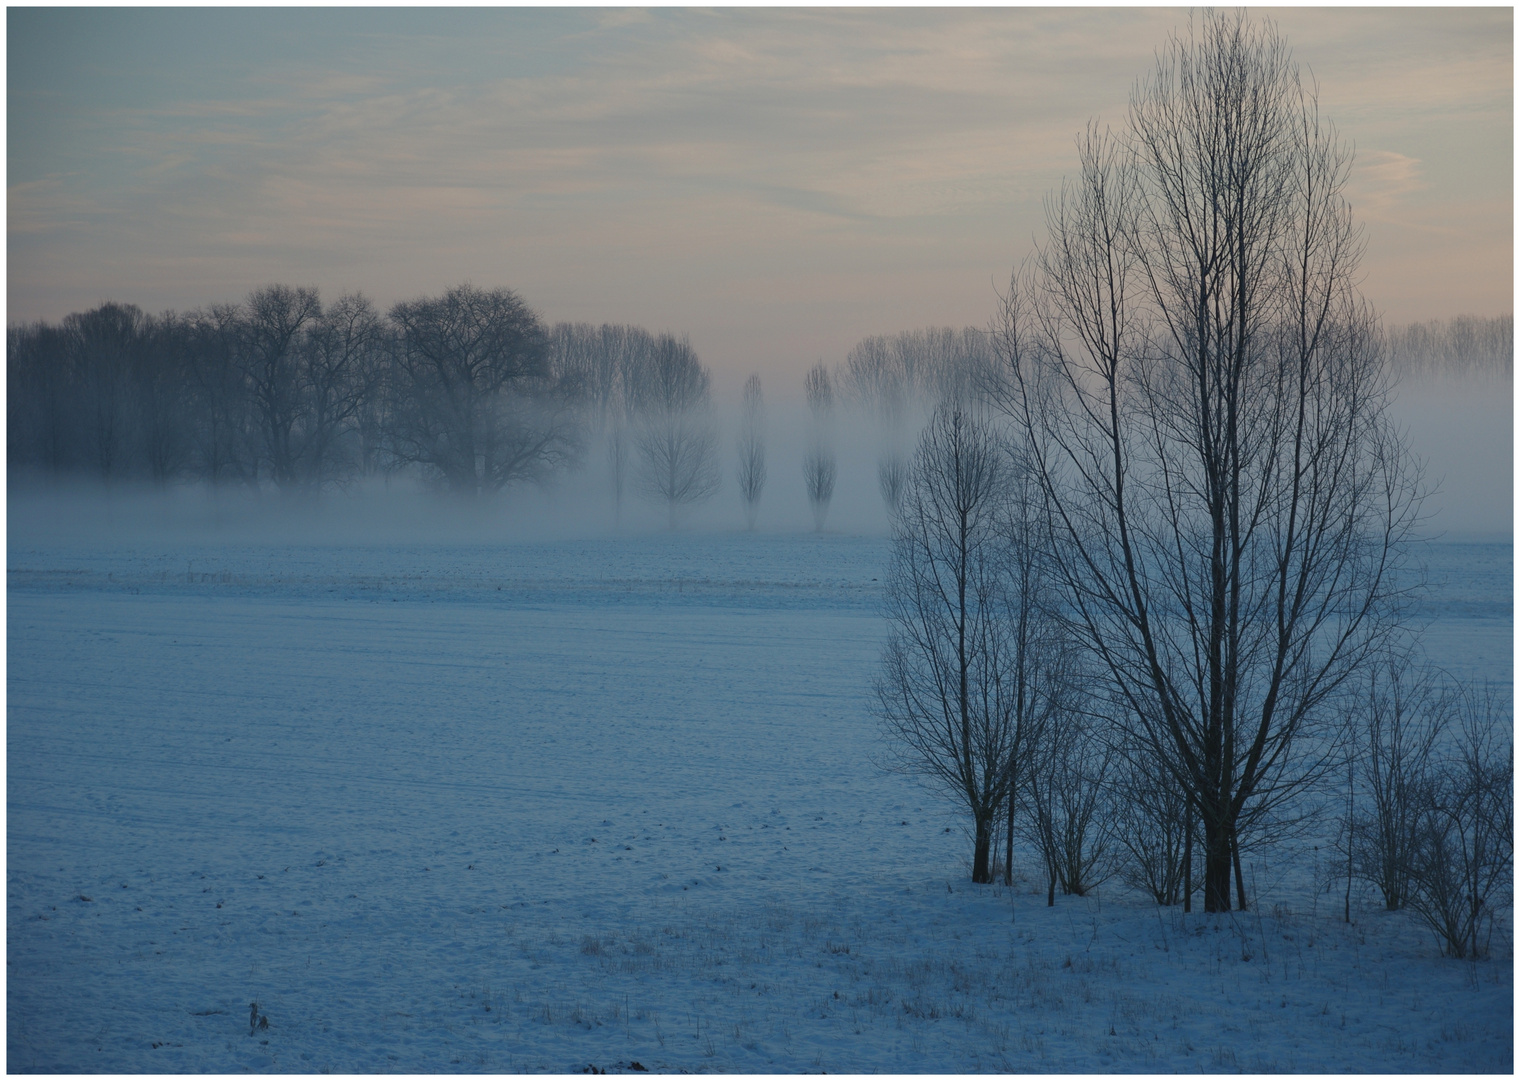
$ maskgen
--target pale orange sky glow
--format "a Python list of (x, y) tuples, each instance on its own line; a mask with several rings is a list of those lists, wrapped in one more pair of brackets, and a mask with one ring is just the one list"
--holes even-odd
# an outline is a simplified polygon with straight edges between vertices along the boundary
[[(835, 363), (863, 336), (929, 325), (985, 325), (995, 304), (994, 290), (1043, 232), (1043, 198), (1076, 168), (1074, 137), (1093, 116), (1120, 123), (1130, 90), (1170, 31), (1186, 27), (1185, 9), (721, 9), (717, 10), (11, 9), (8, 13), (8, 320), (54, 319), (111, 298), (153, 311), (231, 301), (270, 281), (319, 286), (325, 298), (361, 289), (383, 307), (463, 281), (514, 288), (546, 319), (627, 322), (685, 333), (725, 386), (752, 369), (795, 375), (820, 358)], [(1364, 292), (1390, 322), (1513, 310), (1513, 9), (1290, 9), (1268, 10), (1319, 90), (1322, 109), (1357, 152), (1351, 195), (1365, 231)]]

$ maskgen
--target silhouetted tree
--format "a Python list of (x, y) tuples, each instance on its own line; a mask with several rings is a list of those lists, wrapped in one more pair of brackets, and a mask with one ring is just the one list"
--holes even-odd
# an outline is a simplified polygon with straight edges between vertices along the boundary
[(192, 333), (187, 323), (171, 312), (147, 321), (144, 346), (137, 352), (132, 379), (133, 388), (132, 403), (136, 417), (138, 451), (153, 484), (162, 486), (181, 474), (188, 464), (192, 445), (191, 384), (190, 370), (192, 343)]
[(665, 501), (671, 529), (675, 528), (679, 508), (710, 498), (721, 484), (716, 452), (716, 435), (710, 422), (710, 376), (686, 340), (661, 334), (629, 388), (637, 419), (635, 443), (639, 456), (639, 487), (645, 495)]
[(466, 285), (448, 289), (442, 296), (399, 303), (389, 313), (396, 330), (389, 443), (396, 460), (430, 469), (452, 491), (471, 496), (497, 491), (513, 481), (538, 478), (574, 457), (578, 435), (572, 403), (552, 376), (546, 337), (536, 316), (516, 294), (504, 289), (485, 291)]
[(881, 717), (899, 766), (927, 777), (970, 812), (975, 837), (972, 881), (990, 883), (993, 828), (1008, 799), (1030, 778), (1028, 764), (1042, 728), (1058, 705), (1066, 655), (1039, 609), (1038, 587), (1009, 572), (1009, 563), (1023, 557), (1008, 526), (1011, 465), (991, 428), (954, 403), (942, 407), (923, 434), (894, 531), (892, 555), (886, 581), (886, 609), (890, 630), (876, 691)]
[(1204, 890), (1208, 912), (1231, 907), (1231, 868), (1244, 905), (1239, 853), (1244, 831), (1323, 772), (1332, 740), (1301, 740), (1397, 621), (1397, 574), (1418, 503), (1415, 476), (1387, 412), (1386, 386), (1372, 314), (1356, 290), (1360, 238), (1343, 195), (1351, 157), (1322, 119), (1274, 29), (1235, 13), (1205, 15), (1190, 36), (1172, 39), (1131, 99), (1128, 128), (1120, 138), (1091, 129), (1081, 144), (1081, 176), (1049, 204), (1049, 236), (1030, 279), (1009, 289), (997, 334), (1007, 382), (1002, 398), (1028, 441), (1057, 525), (1052, 545), (1073, 630), (1100, 663), (1124, 737), (1188, 794), (1199, 815), (1205, 850)]
[(78, 404), (70, 369), (68, 336), (62, 328), (39, 322), (10, 328), (7, 335), (7, 440), (9, 469), (32, 468), (55, 480), (76, 466), (79, 457), (77, 448)]
[(311, 324), (300, 349), (298, 387), (301, 408), (298, 465), (305, 484), (314, 489), (331, 480), (351, 475), (358, 470), (361, 456), (360, 423), (364, 405), (377, 396), (384, 369), (386, 339), (382, 322), (362, 293), (343, 296)]
[(135, 430), (132, 399), (134, 370), (141, 364), (139, 357), (145, 345), (145, 318), (136, 306), (107, 303), (88, 312), (72, 314), (63, 319), (63, 329), (67, 341), (74, 394), (78, 405), (82, 456), (101, 480), (110, 481), (124, 477), (130, 470)]
[(194, 423), (192, 431), (193, 456), (198, 474), (215, 487), (224, 483), (239, 483), (256, 490), (259, 478), (258, 427), (249, 386), (239, 365), (242, 331), (240, 310), (234, 305), (219, 305), (187, 316), (188, 364), (191, 379), (190, 396)]
[(825, 365), (819, 361), (805, 376), (804, 387), (810, 415), (808, 441), (803, 460), (803, 472), (808, 496), (813, 512), (816, 530), (822, 531), (833, 492), (836, 475), (836, 457), (834, 449), (832, 427), (834, 399), (831, 379)]
[(236, 321), (235, 363), (246, 382), (256, 422), (262, 458), (275, 485), (289, 489), (301, 481), (298, 428), (305, 412), (302, 381), (304, 331), (322, 317), (317, 289), (271, 285), (251, 292)]
[(758, 504), (766, 479), (764, 424), (764, 411), (760, 379), (757, 374), (751, 374), (743, 387), (743, 413), (738, 440), (738, 486), (745, 508), (748, 530), (754, 531)]
[(616, 521), (621, 522), (623, 498), (635, 465), (635, 433), (639, 425), (642, 387), (657, 344), (653, 335), (635, 326), (603, 324), (557, 324), (551, 335), (556, 364), (579, 385), (591, 425), (603, 443), (614, 500)]
[(868, 337), (855, 345), (846, 359), (841, 379), (843, 393), (862, 406), (874, 421), (877, 437), (877, 476), (883, 500), (891, 513), (898, 511), (908, 469), (907, 458), (918, 416), (945, 400), (969, 400), (996, 364), (985, 332), (974, 329), (927, 328), (890, 335)]

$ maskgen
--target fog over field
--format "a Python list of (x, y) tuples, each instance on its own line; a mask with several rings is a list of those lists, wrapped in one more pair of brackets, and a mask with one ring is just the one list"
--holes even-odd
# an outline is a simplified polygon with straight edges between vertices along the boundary
[[(453, 498), (414, 477), (372, 478), (313, 497), (178, 484), (164, 491), (131, 481), (106, 488), (85, 478), (51, 489), (25, 477), (13, 484), (11, 533), (37, 540), (83, 537), (240, 543), (276, 540), (347, 543), (576, 538), (617, 533), (640, 534), (669, 530), (660, 500), (630, 494), (619, 526), (606, 462), (599, 446), (589, 446), (579, 467), (552, 476), (543, 485), (520, 484), (478, 503)], [(1423, 465), (1428, 535), (1457, 539), (1503, 540), (1513, 533), (1512, 379), (1500, 376), (1442, 378), (1407, 374), (1397, 388), (1393, 413)], [(850, 408), (836, 419), (838, 480), (825, 524), (826, 533), (886, 536), (891, 529), (876, 470), (883, 437), (871, 419)], [(768, 419), (767, 479), (755, 525), (758, 532), (788, 534), (814, 529), (802, 469), (808, 415), (798, 386), (793, 396), (776, 402)], [(717, 446), (721, 486), (711, 497), (681, 512), (681, 533), (744, 530), (746, 521), (736, 480), (737, 452), (732, 437)], [(735, 432), (742, 416), (739, 401), (719, 402), (714, 426), (723, 433)]]
[(14, 11), (8, 12), (6, 1071), (15, 1073), (1513, 1072), (1513, 419), (1511, 10), (1045, 11)]

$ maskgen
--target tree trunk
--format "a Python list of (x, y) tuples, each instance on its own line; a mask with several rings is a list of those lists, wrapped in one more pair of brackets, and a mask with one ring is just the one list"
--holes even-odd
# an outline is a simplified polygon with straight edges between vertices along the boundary
[(1014, 833), (1014, 819), (1015, 801), (1010, 794), (1008, 803), (1006, 845), (1006, 858), (1004, 868), (1004, 884), (1010, 888), (1012, 884), (1012, 868)]
[(1351, 923), (1351, 892), (1354, 875), (1354, 827), (1355, 821), (1354, 798), (1354, 758), (1353, 753), (1349, 758), (1347, 791), (1349, 804), (1346, 817), (1347, 835), (1346, 850), (1347, 866), (1344, 920), (1347, 925)]
[(1242, 872), (1242, 864), (1240, 855), (1236, 828), (1231, 825), (1230, 832), (1230, 848), (1232, 856), (1238, 899), (1238, 910), (1242, 911), (1247, 910), (1246, 895)]
[(990, 814), (978, 815), (975, 822), (976, 836), (972, 879), (973, 883), (984, 884), (992, 883), (990, 865), (992, 819)]
[(1183, 865), (1184, 913), (1190, 913), (1192, 909), (1193, 877), (1192, 852), (1194, 827), (1193, 822), (1193, 812), (1192, 799), (1188, 796), (1185, 815), (1184, 860)]
[(1231, 904), (1231, 891), (1230, 878), (1232, 867), (1232, 848), (1228, 829), (1205, 811), (1204, 819), (1205, 869), (1204, 873), (1205, 913), (1229, 912)]

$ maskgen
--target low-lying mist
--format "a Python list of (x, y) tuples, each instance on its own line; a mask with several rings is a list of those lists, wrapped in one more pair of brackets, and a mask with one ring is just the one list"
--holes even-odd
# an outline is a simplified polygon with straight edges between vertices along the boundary
[[(8, 500), (8, 538), (13, 547), (79, 542), (137, 544), (176, 539), (204, 543), (303, 543), (357, 545), (546, 541), (596, 536), (670, 534), (667, 501), (640, 492), (636, 466), (630, 470), (621, 502), (615, 499), (606, 445), (597, 439), (586, 446), (579, 466), (553, 474), (543, 483), (516, 483), (499, 493), (468, 497), (439, 487), (413, 475), (372, 476), (316, 493), (293, 493), (231, 485), (180, 484), (157, 488), (145, 484), (11, 483)], [(838, 475), (821, 534), (886, 535), (890, 525), (877, 478), (878, 441), (867, 420), (846, 413), (830, 428)], [(755, 519), (755, 532), (772, 534), (817, 534), (803, 475), (808, 417), (803, 406), (793, 411), (772, 408), (764, 430), (766, 478)], [(710, 498), (676, 507), (674, 533), (746, 531), (746, 510), (738, 493), (734, 418), (717, 413), (711, 419), (720, 484)]]
[[(667, 534), (671, 531), (667, 501), (640, 491), (636, 461), (631, 463), (620, 502), (615, 498), (607, 442), (594, 436), (587, 440), (577, 466), (552, 473), (544, 483), (517, 483), (496, 494), (462, 497), (406, 473), (371, 476), (312, 495), (231, 485), (179, 484), (169, 486), (11, 483), (8, 501), (11, 546), (78, 542), (140, 544), (160, 540), (357, 545), (546, 541), (594, 536)], [(1397, 389), (1394, 413), (1423, 469), (1427, 488), (1425, 535), (1455, 539), (1512, 536), (1513, 421), (1511, 376), (1406, 376)], [(887, 535), (891, 526), (878, 475), (879, 461), (892, 449), (908, 458), (929, 409), (920, 405), (902, 431), (891, 437), (875, 419), (854, 408), (838, 408), (826, 430), (838, 470), (820, 535)], [(804, 401), (781, 398), (767, 408), (762, 430), (766, 478), (755, 515), (755, 532), (772, 534), (818, 534), (802, 463), (817, 429)], [(740, 402), (719, 402), (709, 417), (719, 480), (716, 490), (704, 500), (676, 506), (674, 534), (738, 532), (748, 528), (737, 479)]]
[(1513, 383), (1511, 375), (1442, 376), (1423, 374), (1405, 376), (1397, 387), (1391, 414), (1406, 433), (1408, 446), (1421, 463), (1427, 490), (1424, 533), (1452, 539), (1493, 539), (1513, 536)]

